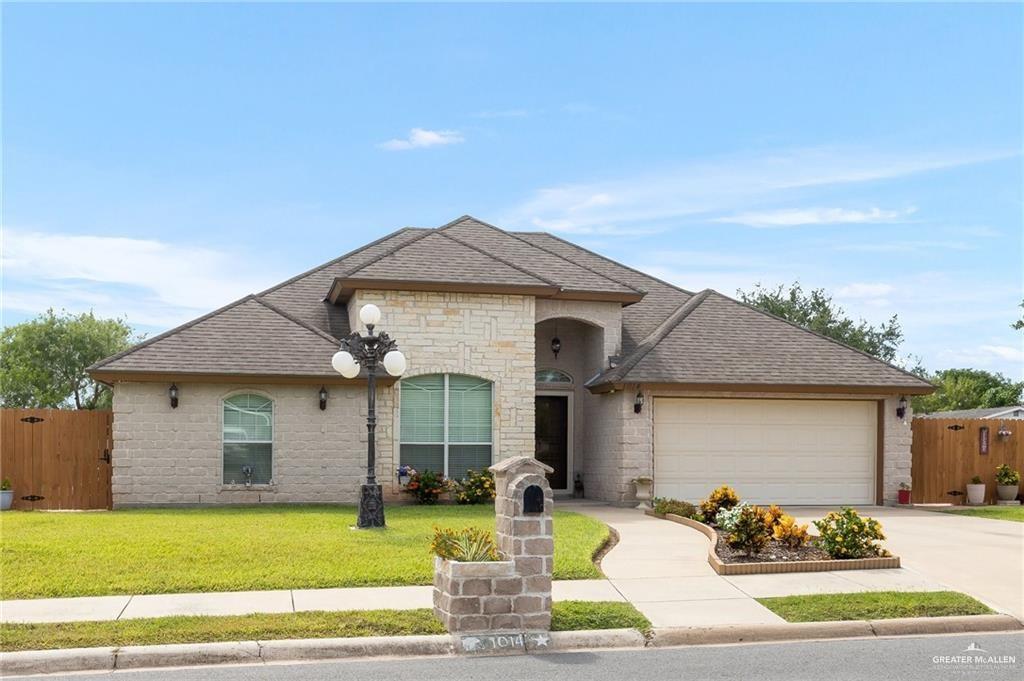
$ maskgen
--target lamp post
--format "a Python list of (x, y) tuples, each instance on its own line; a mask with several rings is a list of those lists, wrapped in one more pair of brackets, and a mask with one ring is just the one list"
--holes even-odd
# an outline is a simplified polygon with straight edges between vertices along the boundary
[(376, 373), (379, 365), (383, 365), (388, 374), (400, 377), (406, 368), (406, 358), (397, 348), (397, 343), (384, 332), (373, 333), (381, 317), (380, 309), (376, 305), (368, 304), (360, 308), (359, 319), (367, 327), (367, 335), (355, 331), (341, 341), (341, 349), (333, 355), (331, 362), (333, 368), (346, 378), (356, 378), (362, 366), (366, 369), (368, 386), (367, 447), (367, 481), (361, 485), (357, 526), (362, 528), (385, 527), (385, 522), (382, 489), (376, 480), (375, 470), (376, 388)]

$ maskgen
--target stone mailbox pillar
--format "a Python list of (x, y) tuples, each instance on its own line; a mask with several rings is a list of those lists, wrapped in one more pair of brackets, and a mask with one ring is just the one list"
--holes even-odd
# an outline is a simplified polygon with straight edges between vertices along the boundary
[[(553, 469), (530, 457), (514, 457), (500, 462), (489, 469), (495, 474), (496, 497), (495, 501), (497, 545), (503, 561), (472, 563), (435, 559), (434, 612), (450, 632), (458, 634), (545, 632), (551, 628), (551, 587), (553, 567), (553, 495), (546, 476)], [(523, 644), (522, 635), (517, 638), (498, 637)], [(483, 640), (476, 637), (474, 645)]]

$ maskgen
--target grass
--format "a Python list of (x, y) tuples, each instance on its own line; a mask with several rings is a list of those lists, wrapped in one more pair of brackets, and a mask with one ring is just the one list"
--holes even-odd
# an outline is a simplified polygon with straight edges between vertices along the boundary
[[(494, 528), (494, 510), (489, 506), (388, 507), (386, 530), (354, 531), (356, 508), (335, 506), (128, 510), (96, 513), (4, 512), (0, 548), (0, 599), (101, 595), (423, 584), (432, 584), (433, 564), (428, 548), (433, 526)], [(591, 558), (608, 538), (608, 526), (590, 517), (556, 510), (554, 579), (577, 579), (601, 577)]]
[(990, 614), (993, 610), (965, 594), (951, 591), (931, 592), (884, 592), (873, 592), (805, 595), (756, 599), (763, 605), (789, 622), (807, 622), (925, 617)]
[(986, 518), (1019, 522), (1024, 522), (1024, 506), (989, 506), (991, 507), (969, 508), (958, 508), (950, 510), (943, 510), (943, 512), (952, 513), (960, 515)]
[[(82, 647), (146, 645), (160, 644), (305, 638), (332, 638), (370, 636), (397, 636), (446, 633), (428, 608), (404, 611), (392, 610), (286, 613), (209, 617), (182, 616), (112, 621), (4, 625), (0, 630), (0, 650), (7, 651)], [(645, 631), (651, 624), (629, 604), (613, 602), (585, 602), (568, 601), (553, 604), (552, 630), (573, 630), (635, 627)]]

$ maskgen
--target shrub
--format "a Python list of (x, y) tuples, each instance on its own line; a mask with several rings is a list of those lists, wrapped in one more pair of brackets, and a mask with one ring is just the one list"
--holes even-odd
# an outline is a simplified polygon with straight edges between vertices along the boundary
[[(770, 519), (766, 511), (756, 506), (746, 505), (741, 505), (736, 508), (734, 515), (728, 518), (731, 528), (728, 535), (727, 540), (731, 547), (743, 550), (747, 556), (752, 556), (758, 553), (768, 542), (771, 536)], [(722, 513), (734, 513), (728, 509)]]
[(784, 513), (773, 526), (773, 537), (777, 540), (789, 547), (795, 549), (805, 545), (809, 538), (807, 530), (808, 524), (798, 525), (794, 517)]
[(652, 504), (654, 512), (660, 515), (670, 514), (669, 513), (696, 520), (702, 521), (703, 517), (694, 505), (688, 502), (674, 499), (659, 497), (652, 498)]
[(763, 510), (767, 517), (769, 530), (774, 530), (774, 528), (786, 514), (782, 508), (776, 504), (772, 504), (768, 508)]
[(414, 496), (419, 504), (435, 504), (440, 496), (450, 486), (443, 474), (429, 470), (412, 474), (409, 482), (405, 487), (403, 491)]
[(813, 522), (820, 534), (817, 543), (831, 558), (850, 559), (889, 555), (886, 551), (877, 545), (875, 541), (885, 539), (878, 521), (869, 517), (859, 515), (854, 509), (844, 506), (840, 512), (830, 512), (824, 519)]
[(738, 505), (720, 510), (714, 518), (714, 522), (717, 528), (722, 531), (728, 533), (734, 529), (735, 523), (743, 509), (751, 507), (745, 502)]
[(700, 504), (700, 509), (705, 518), (710, 519), (716, 519), (720, 510), (731, 508), (735, 506), (739, 503), (739, 498), (735, 491), (727, 485), (722, 485), (711, 493), (708, 498)]
[(10, 478), (3, 478), (0, 482), (0, 491), (10, 491), (12, 488), (12, 484)]
[(983, 484), (983, 481), (981, 477), (977, 475), (976, 475), (971, 478), (970, 484)]
[(455, 499), (458, 504), (481, 504), (493, 501), (495, 497), (494, 475), (488, 470), (477, 472), (470, 468), (462, 480), (455, 484)]
[(431, 548), (432, 552), (443, 559), (464, 562), (496, 561), (500, 558), (492, 534), (484, 529), (469, 527), (460, 529), (442, 528), (435, 527)]
[(1008, 465), (1004, 464), (996, 468), (996, 480), (998, 485), (1018, 485), (1020, 482), (1020, 472), (1013, 469)]

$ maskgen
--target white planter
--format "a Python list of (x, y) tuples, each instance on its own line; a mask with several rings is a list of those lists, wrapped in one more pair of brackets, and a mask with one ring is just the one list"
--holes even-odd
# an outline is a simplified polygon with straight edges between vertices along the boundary
[(4, 490), (0, 492), (0, 510), (8, 510), (12, 507), (14, 490)]
[(1019, 484), (1014, 485), (997, 485), (997, 495), (1000, 501), (1011, 501), (1016, 500), (1019, 492)]
[(986, 486), (983, 482), (982, 484), (967, 484), (967, 496), (968, 504), (973, 505), (983, 505), (985, 502), (985, 492)]
[(635, 498), (640, 502), (639, 507), (646, 509), (650, 509), (651, 507), (649, 503), (652, 497), (653, 491), (653, 480), (642, 480), (638, 479), (633, 481), (635, 488)]

